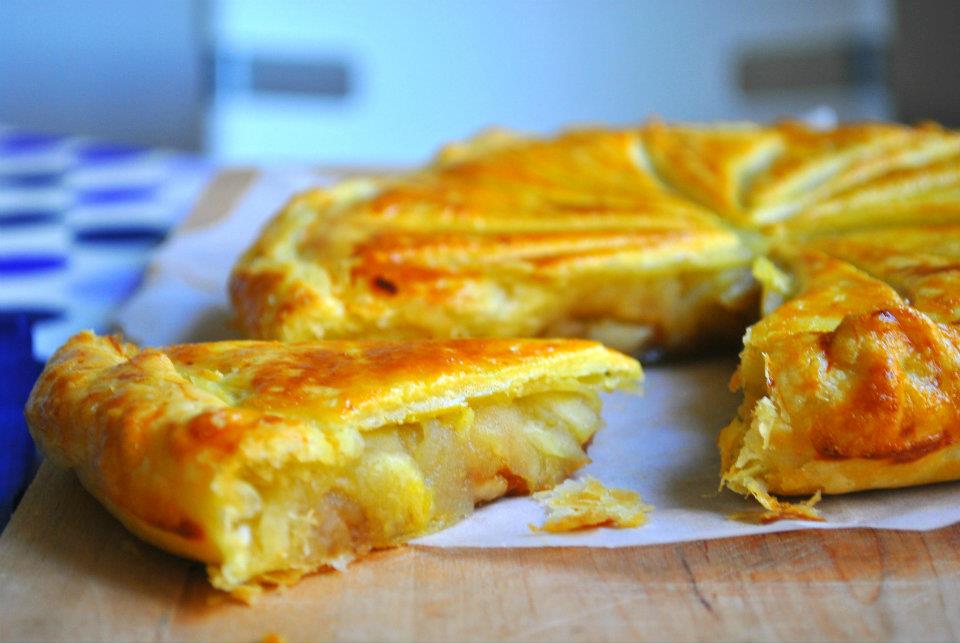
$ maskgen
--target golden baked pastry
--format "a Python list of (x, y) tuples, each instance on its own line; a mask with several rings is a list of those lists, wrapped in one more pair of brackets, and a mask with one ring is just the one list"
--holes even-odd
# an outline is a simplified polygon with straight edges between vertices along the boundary
[(769, 262), (758, 272), (774, 302), (785, 295), (789, 299), (749, 329), (735, 382), (744, 389), (745, 399), (738, 418), (723, 431), (720, 438), (725, 483), (733, 489), (754, 495), (772, 509), (769, 493), (785, 494), (840, 493), (868, 488), (897, 487), (960, 478), (960, 331), (955, 324), (960, 316), (960, 226), (944, 225), (887, 228), (825, 235), (793, 244), (777, 253), (789, 275)]
[(531, 139), (498, 132), (447, 148), (424, 170), (389, 179), (361, 180), (297, 196), (266, 228), (258, 242), (237, 262), (229, 288), (241, 325), (254, 337), (289, 339), (332, 337), (585, 336), (627, 351), (688, 350), (706, 341), (741, 333), (749, 322), (764, 317), (746, 332), (742, 362), (734, 381), (746, 394), (741, 412), (720, 436), (724, 482), (737, 491), (756, 496), (772, 510), (812, 515), (814, 510), (780, 504), (770, 494), (834, 493), (960, 478), (954, 459), (960, 397), (954, 324), (960, 315), (960, 135), (934, 125), (852, 124), (821, 131), (792, 121), (763, 126), (741, 123), (678, 125), (654, 121), (632, 129), (575, 131), (550, 139)]
[(538, 491), (555, 485), (587, 461), (583, 446), (601, 425), (598, 391), (635, 386), (641, 377), (639, 363), (593, 342), (574, 340), (329, 341), (297, 344), (236, 341), (146, 349), (86, 332), (73, 337), (52, 357), (32, 392), (26, 411), (32, 434), (43, 451), (57, 463), (75, 469), (82, 484), (133, 532), (168, 551), (207, 563), (212, 585), (247, 597), (262, 583), (289, 582), (324, 565), (338, 566), (373, 548), (390, 546), (450, 524), (470, 513), (475, 504), (513, 492)]
[(896, 487), (960, 478), (960, 336), (955, 326), (939, 323), (903, 298), (894, 288), (847, 263), (815, 250), (801, 249), (784, 258), (796, 294), (748, 330), (735, 383), (744, 389), (745, 398), (737, 419), (724, 429), (719, 439), (725, 484), (736, 491), (752, 494), (771, 509), (769, 494), (841, 493), (869, 488)]
[(254, 247), (238, 262), (229, 287), (241, 325), (252, 337), (288, 340), (347, 337), (380, 338), (488, 336), (581, 336), (630, 352), (653, 347), (670, 350), (687, 349), (698, 340), (719, 336), (736, 339), (745, 324), (752, 297), (750, 270), (751, 251), (724, 222), (704, 208), (669, 191), (638, 163), (639, 140), (633, 132), (572, 132), (552, 141), (525, 140), (498, 133), (444, 151), (428, 170), (395, 179), (358, 180), (297, 196), (268, 226)]
[(643, 526), (646, 522), (648, 513), (654, 509), (643, 501), (639, 494), (627, 489), (608, 488), (590, 475), (577, 480), (568, 480), (554, 488), (536, 493), (532, 496), (547, 509), (548, 515), (542, 526), (530, 525), (531, 530), (559, 533), (601, 526), (626, 528)]

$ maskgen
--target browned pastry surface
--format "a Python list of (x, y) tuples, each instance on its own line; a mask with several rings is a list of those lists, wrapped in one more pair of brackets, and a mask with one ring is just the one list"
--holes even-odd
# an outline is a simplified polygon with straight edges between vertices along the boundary
[(302, 344), (242, 341), (141, 349), (114, 339), (81, 332), (55, 353), (35, 386), (25, 413), (37, 443), (52, 460), (75, 470), (83, 484), (132, 531), (169, 551), (207, 563), (213, 585), (246, 596), (261, 583), (286, 582), (324, 565), (341, 565), (373, 548), (393, 545), (452, 523), (471, 512), (475, 504), (509, 493), (548, 489), (588, 461), (583, 448), (601, 424), (598, 391), (635, 386), (642, 375), (637, 361), (584, 340), (430, 340), (395, 342), (326, 341)]
[(690, 125), (651, 122), (632, 129), (574, 131), (546, 140), (496, 132), (445, 149), (427, 169), (391, 179), (361, 180), (300, 195), (281, 212), (235, 268), (230, 290), (241, 323), (254, 336), (287, 339), (318, 337), (421, 337), (570, 335), (594, 338), (626, 351), (690, 350), (705, 341), (740, 334), (750, 321), (763, 318), (746, 332), (742, 362), (734, 383), (745, 390), (745, 404), (720, 439), (725, 484), (772, 505), (772, 494), (832, 493), (929, 482), (960, 477), (955, 452), (960, 397), (955, 323), (960, 315), (960, 135), (934, 125), (850, 124), (820, 131), (799, 123)]

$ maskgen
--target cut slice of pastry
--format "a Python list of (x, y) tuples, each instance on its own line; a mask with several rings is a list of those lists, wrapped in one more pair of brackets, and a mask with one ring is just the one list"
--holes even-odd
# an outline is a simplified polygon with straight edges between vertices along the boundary
[(637, 361), (584, 340), (462, 340), (403, 342), (322, 342), (303, 344), (238, 341), (141, 349), (113, 338), (82, 333), (69, 340), (48, 363), (31, 396), (26, 413), (35, 440), (53, 461), (76, 470), (82, 483), (135, 534), (171, 552), (205, 562), (215, 587), (248, 595), (262, 583), (288, 582), (326, 565), (340, 565), (373, 548), (390, 546), (455, 522), (471, 512), (475, 504), (512, 492), (523, 493), (550, 488), (586, 462), (584, 446), (601, 425), (599, 391), (636, 386), (642, 376)]
[(733, 380), (746, 396), (736, 419), (719, 436), (723, 483), (737, 492), (753, 495), (772, 512), (781, 506), (769, 494), (790, 495), (845, 492), (931, 483), (960, 477), (960, 335), (955, 326), (939, 323), (901, 297), (895, 289), (846, 263), (815, 250), (798, 250), (781, 257), (794, 276), (776, 279), (776, 267), (769, 263), (758, 273), (770, 284), (768, 301), (772, 307), (782, 296), (788, 299), (747, 331), (741, 364)]

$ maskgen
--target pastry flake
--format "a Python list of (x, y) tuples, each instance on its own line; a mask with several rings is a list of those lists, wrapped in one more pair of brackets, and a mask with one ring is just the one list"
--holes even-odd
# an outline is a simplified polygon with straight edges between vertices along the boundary
[(537, 493), (532, 496), (547, 509), (549, 515), (541, 527), (530, 525), (532, 531), (564, 532), (601, 526), (608, 527), (630, 528), (645, 525), (647, 516), (653, 509), (652, 505), (645, 504), (639, 494), (630, 490), (605, 487), (600, 481), (589, 475), (576, 480), (568, 480), (553, 489)]

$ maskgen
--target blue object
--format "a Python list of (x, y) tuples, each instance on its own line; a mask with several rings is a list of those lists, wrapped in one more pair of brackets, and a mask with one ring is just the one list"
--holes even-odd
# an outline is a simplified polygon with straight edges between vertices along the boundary
[(34, 226), (40, 224), (58, 223), (63, 215), (58, 210), (28, 209), (21, 209), (15, 210), (0, 211), (0, 232), (6, 230), (10, 231), (18, 227)]
[(23, 416), (23, 408), (33, 384), (43, 367), (33, 356), (31, 334), (33, 324), (41, 320), (59, 317), (57, 311), (8, 310), (0, 312), (0, 371), (3, 375), (3, 384), (0, 388), (0, 525), (6, 524), (20, 495), (35, 472), (38, 460), (33, 443), (27, 431)]
[(66, 257), (58, 254), (18, 254), (7, 256), (0, 256), (0, 276), (13, 276), (28, 273), (33, 273), (61, 269), (66, 267)]
[(111, 227), (101, 227), (78, 230), (74, 234), (74, 242), (82, 244), (128, 244), (132, 243), (145, 244), (156, 244), (162, 241), (166, 236), (167, 230), (148, 227), (126, 226), (113, 226)]
[(140, 284), (150, 250), (164, 239), (169, 229), (186, 214), (210, 169), (193, 157), (81, 139), (0, 128), (0, 374), (0, 530), (5, 525), (40, 462), (23, 417), (23, 407), (47, 357), (70, 335), (85, 328), (108, 333), (113, 310)]
[(147, 186), (137, 185), (133, 186), (118, 186), (102, 187), (95, 189), (87, 189), (80, 191), (76, 194), (76, 199), (79, 204), (86, 205), (103, 205), (108, 204), (150, 201), (154, 195), (154, 186)]
[(58, 172), (54, 172), (34, 171), (17, 174), (8, 174), (4, 176), (0, 176), (0, 186), (11, 187), (26, 187), (31, 188), (55, 186), (61, 181), (62, 175)]
[(19, 153), (35, 152), (39, 149), (48, 148), (64, 140), (63, 137), (55, 135), (25, 132), (14, 132), (6, 132), (0, 139), (0, 154), (9, 156)]

